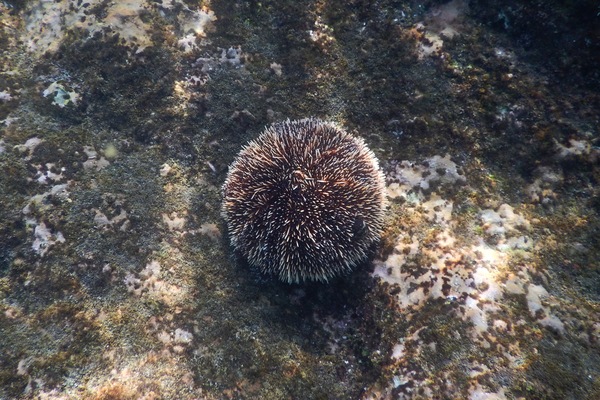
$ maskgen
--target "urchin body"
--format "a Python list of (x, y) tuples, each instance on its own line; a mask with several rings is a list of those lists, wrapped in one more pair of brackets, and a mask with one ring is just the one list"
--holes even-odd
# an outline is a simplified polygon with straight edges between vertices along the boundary
[(223, 189), (223, 215), (227, 223), (233, 247), (264, 273), (272, 274), (289, 283), (310, 280), (325, 281), (348, 272), (366, 257), (369, 249), (379, 238), (382, 229), (385, 200), (384, 179), (375, 156), (362, 140), (347, 133), (336, 125), (315, 119), (305, 119), (272, 124), (257, 138), (244, 147), (230, 168)]

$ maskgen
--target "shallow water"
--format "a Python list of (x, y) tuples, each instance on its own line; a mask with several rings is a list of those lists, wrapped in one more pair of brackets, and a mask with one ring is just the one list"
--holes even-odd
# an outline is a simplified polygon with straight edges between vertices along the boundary
[[(591, 0), (571, 5), (556, 1), (524, 6), (517, 2), (276, 1), (270, 2), (147, 0), (74, 2), (58, 1), (0, 2), (0, 383), (0, 398), (79, 399), (430, 399), (600, 399), (599, 138), (600, 98), (598, 8)], [(221, 188), (229, 166), (243, 146), (273, 122), (312, 116), (334, 122), (365, 141), (383, 166), (389, 203), (382, 239), (355, 272), (326, 284), (287, 285), (260, 273), (232, 250), (221, 213)]]

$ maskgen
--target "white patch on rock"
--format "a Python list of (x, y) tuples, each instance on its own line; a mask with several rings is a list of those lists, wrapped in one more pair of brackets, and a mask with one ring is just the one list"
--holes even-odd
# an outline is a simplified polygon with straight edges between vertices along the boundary
[(177, 215), (178, 214), (174, 212), (169, 215), (165, 213), (162, 214), (163, 223), (165, 223), (170, 231), (182, 231), (185, 225), (186, 219)]
[[(24, 11), (25, 28), (22, 40), (26, 43), (29, 51), (42, 55), (47, 52), (54, 53), (58, 52), (63, 41), (73, 29), (86, 32), (89, 39), (99, 32), (110, 35), (118, 35), (120, 39), (136, 53), (142, 53), (146, 48), (154, 45), (152, 38), (155, 28), (149, 15), (158, 18), (173, 19), (177, 21), (176, 26), (183, 36), (192, 35), (203, 37), (211, 23), (216, 20), (214, 12), (205, 8), (192, 11), (183, 0), (163, 0), (159, 3), (151, 0), (126, 0), (107, 2), (103, 0), (88, 0), (84, 2), (62, 1), (42, 1), (30, 3)], [(91, 11), (95, 8), (102, 8), (103, 12), (99, 14)], [(190, 51), (195, 44), (190, 41)]]
[(43, 141), (42, 139), (35, 137), (34, 137), (29, 139), (24, 143), (25, 144), (13, 146), (15, 147), (13, 148), (21, 153), (26, 153), (27, 151), (28, 155), (25, 157), (25, 161), (31, 159), (33, 152)]
[(469, 400), (506, 400), (507, 398), (504, 393), (504, 389), (502, 387), (497, 393), (485, 391), (485, 389), (478, 383), (473, 387), (471, 389), (469, 395)]
[[(456, 185), (467, 185), (467, 180), (448, 156), (434, 156), (421, 163), (406, 161), (392, 163), (386, 177), (389, 198), (400, 197), (406, 200), (403, 206), (415, 221), (410, 230), (398, 233), (392, 253), (381, 259), (375, 259), (373, 277), (390, 285), (389, 291), (408, 322), (429, 303), (441, 299), (447, 304), (459, 303), (451, 312), (452, 316), (468, 323), (465, 331), (455, 332), (456, 339), (467, 337), (483, 351), (493, 347), (502, 350), (497, 335), (515, 335), (515, 330), (511, 326), (527, 324), (526, 318), (535, 318), (538, 324), (561, 334), (566, 330), (563, 322), (553, 313), (552, 298), (543, 286), (533, 284), (526, 261), (534, 247), (529, 219), (506, 203), (494, 209), (477, 210), (465, 220), (455, 221), (453, 217), (454, 203), (445, 197), (443, 189), (437, 194), (436, 189)], [(437, 343), (423, 343), (415, 334), (399, 338), (392, 350), (391, 360), (402, 365), (404, 358), (413, 356), (416, 347), (417, 355), (426, 345), (429, 351), (435, 351)], [(527, 302), (530, 315), (526, 315), (518, 321), (505, 320), (501, 315), (507, 296), (520, 296)], [(495, 392), (488, 391), (474, 381), (470, 399), (505, 399), (503, 388)], [(520, 366), (518, 343), (509, 345), (502, 353), (508, 365)], [(410, 371), (403, 370), (392, 377), (386, 392), (402, 386)], [(473, 379), (491, 369), (488, 365), (474, 366), (472, 374)], [(456, 233), (456, 228), (464, 229), (465, 224), (472, 226), (471, 237)], [(523, 263), (516, 266), (509, 262), (515, 253)], [(427, 383), (420, 381), (419, 390), (428, 391)]]
[(58, 243), (63, 243), (66, 241), (63, 235), (60, 231), (53, 232), (52, 230), (48, 228), (44, 222), (37, 224), (34, 220), (29, 220), (32, 225), (35, 225), (34, 232), (34, 241), (32, 245), (32, 249), (39, 255), (43, 257), (48, 251), (50, 247)]
[(178, 328), (177, 328), (174, 333), (174, 341), (175, 343), (188, 344), (192, 342), (193, 338), (193, 334), (185, 330)]
[(83, 164), (84, 169), (93, 169), (100, 170), (110, 165), (110, 162), (106, 158), (102, 156), (98, 159), (98, 153), (93, 147), (89, 146), (84, 146), (84, 151), (89, 158)]
[(9, 92), (7, 91), (0, 91), (0, 101), (3, 102), (7, 102), (13, 100), (13, 98)]
[(77, 105), (77, 104), (81, 96), (74, 91), (68, 90), (63, 84), (56, 82), (52, 82), (43, 92), (43, 97), (53, 96), (53, 100), (52, 104), (59, 106), (61, 109), (70, 104)]
[(45, 211), (51, 208), (51, 206), (48, 201), (50, 197), (59, 199), (63, 201), (71, 201), (68, 197), (67, 189), (70, 183), (66, 183), (53, 186), (50, 190), (41, 194), (35, 195), (30, 198), (26, 206), (22, 210), (23, 214), (27, 215), (31, 213), (34, 206), (36, 210)]

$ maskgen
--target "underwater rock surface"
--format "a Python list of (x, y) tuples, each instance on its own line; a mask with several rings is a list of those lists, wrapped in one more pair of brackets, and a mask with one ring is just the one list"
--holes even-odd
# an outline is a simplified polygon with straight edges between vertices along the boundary
[[(350, 0), (343, 2), (144, 0), (0, 2), (0, 399), (290, 399), (600, 399), (600, 167), (599, 22), (597, 2), (485, 2), (464, 0), (411, 2)], [(389, 203), (381, 245), (351, 275), (323, 284), (290, 285), (267, 279), (234, 256), (221, 215), (221, 186), (237, 153), (269, 123), (312, 116), (336, 122), (364, 140), (383, 165)]]

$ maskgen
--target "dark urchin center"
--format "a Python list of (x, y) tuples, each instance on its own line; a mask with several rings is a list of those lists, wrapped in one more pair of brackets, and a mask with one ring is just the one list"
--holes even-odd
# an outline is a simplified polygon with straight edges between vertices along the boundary
[[(265, 269), (282, 276), (294, 276), (293, 280), (319, 276), (330, 277), (350, 268), (366, 249), (361, 245), (360, 240), (369, 230), (355, 204), (347, 203), (357, 196), (355, 192), (365, 189), (355, 181), (361, 174), (349, 178), (345, 167), (344, 156), (356, 151), (355, 146), (340, 146), (347, 143), (338, 143), (339, 148), (322, 151), (311, 166), (296, 166), (303, 163), (281, 163), (291, 165), (282, 175), (283, 179), (276, 185), (280, 188), (273, 191), (272, 203), (267, 205), (265, 218), (274, 222), (265, 236), (265, 241), (260, 247), (266, 253), (261, 255), (266, 262)], [(360, 165), (353, 165), (360, 172)]]

